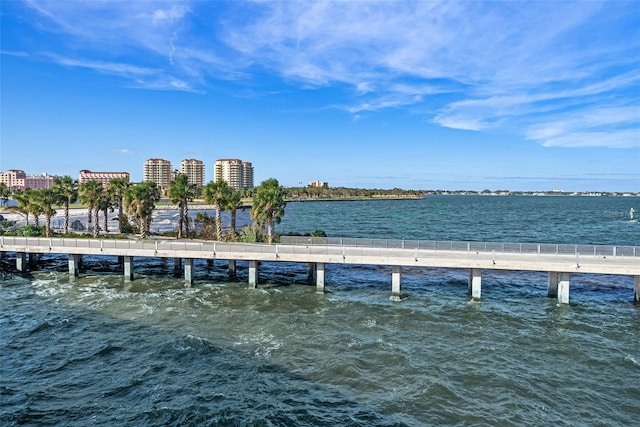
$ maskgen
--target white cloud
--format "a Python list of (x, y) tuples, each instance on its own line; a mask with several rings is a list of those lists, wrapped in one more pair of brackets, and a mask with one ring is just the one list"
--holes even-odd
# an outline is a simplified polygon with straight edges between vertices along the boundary
[(547, 147), (596, 147), (625, 148), (640, 147), (640, 106), (614, 106), (607, 108), (596, 108), (585, 111), (579, 111), (559, 116), (556, 120), (543, 122), (530, 127), (526, 133), (527, 139), (535, 141)]
[(28, 57), (30, 56), (29, 53), (20, 51), (14, 51), (0, 50), (0, 55), (14, 56), (17, 57)]
[(159, 24), (172, 23), (182, 19), (191, 11), (189, 7), (185, 5), (174, 5), (168, 9), (158, 9), (153, 12), (152, 16), (152, 20), (154, 24)]
[[(528, 138), (544, 145), (578, 146), (580, 137), (589, 146), (600, 140), (607, 146), (629, 146), (629, 120), (616, 126), (610, 120), (581, 133), (576, 117), (594, 117), (604, 113), (600, 105), (616, 98), (619, 106), (638, 104), (640, 28), (634, 2), (518, 2), (396, 1), (230, 2), (147, 1), (129, 2), (95, 1), (82, 3), (32, 0), (27, 3), (53, 26), (47, 29), (76, 37), (52, 56), (57, 62), (121, 76), (134, 87), (168, 90), (203, 91), (212, 79), (241, 81), (266, 72), (301, 88), (336, 87), (344, 89), (344, 104), (337, 107), (351, 114), (403, 107), (424, 113), (432, 122), (445, 127), (478, 131), (501, 125), (524, 129)], [(86, 55), (89, 50), (99, 61), (72, 58)], [(567, 120), (556, 118), (574, 109), (576, 113)], [(597, 132), (620, 132), (604, 139)]]
[(598, 131), (588, 132), (580, 132), (568, 133), (542, 140), (542, 145), (546, 147), (565, 147), (569, 148), (584, 147), (630, 148), (636, 147), (640, 147), (640, 129), (628, 130), (605, 132)]

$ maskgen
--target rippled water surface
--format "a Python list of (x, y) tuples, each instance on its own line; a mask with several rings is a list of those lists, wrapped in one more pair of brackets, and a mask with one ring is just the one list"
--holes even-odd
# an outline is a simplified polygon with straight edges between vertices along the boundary
[[(325, 295), (308, 285), (306, 264), (266, 263), (261, 266), (259, 290), (247, 288), (247, 264), (238, 262), (238, 278), (229, 279), (225, 262), (196, 261), (195, 286), (185, 289), (183, 279), (174, 276), (173, 260), (143, 259), (136, 263), (136, 280), (125, 284), (114, 257), (86, 257), (80, 278), (69, 279), (65, 257), (46, 254), (29, 274), (17, 275), (12, 257), (0, 259), (0, 425), (363, 425), (635, 425), (640, 416), (640, 307), (632, 305), (633, 278), (622, 276), (572, 275), (570, 305), (561, 305), (546, 296), (547, 273), (484, 272), (482, 301), (469, 301), (466, 270), (403, 268), (403, 301), (390, 302), (391, 267), (327, 265)], [(407, 201), (291, 203), (279, 230), (301, 233), (322, 229), (332, 236), (640, 245), (640, 223), (629, 221), (629, 208), (640, 210), (640, 199), (592, 197), (471, 197), (446, 196)]]

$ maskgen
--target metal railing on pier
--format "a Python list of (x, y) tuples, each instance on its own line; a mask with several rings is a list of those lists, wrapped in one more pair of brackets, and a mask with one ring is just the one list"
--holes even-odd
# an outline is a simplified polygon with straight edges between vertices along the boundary
[(258, 253), (319, 254), (360, 254), (365, 252), (369, 255), (383, 255), (394, 249), (405, 249), (423, 252), (488, 253), (496, 254), (573, 255), (608, 257), (640, 257), (640, 250), (639, 246), (521, 243), (444, 241), (372, 239), (307, 237), (301, 236), (282, 236), (280, 243), (271, 245), (252, 243), (159, 239), (140, 240), (126, 239), (91, 239), (55, 238), (0, 236), (0, 248), (31, 247), (90, 249), (106, 250), (110, 249), (133, 250), (214, 252)]
[(338, 238), (330, 237), (281, 236), (280, 241), (282, 245), (306, 245), (352, 247), (389, 249), (411, 249), (425, 251), (475, 252), (480, 253), (567, 255), (575, 254), (605, 256), (623, 256), (640, 257), (640, 246), (604, 245), (563, 244), (529, 243), (486, 242), (454, 241), (411, 240), (401, 239)]

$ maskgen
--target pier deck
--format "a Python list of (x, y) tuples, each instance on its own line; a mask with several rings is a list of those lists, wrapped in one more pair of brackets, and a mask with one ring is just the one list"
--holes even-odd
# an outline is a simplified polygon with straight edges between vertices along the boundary
[(159, 257), (185, 259), (185, 279), (189, 286), (192, 282), (193, 259), (228, 259), (235, 269), (235, 261), (249, 261), (249, 286), (256, 287), (258, 262), (298, 262), (312, 265), (318, 291), (324, 291), (324, 264), (392, 265), (392, 300), (400, 299), (401, 268), (406, 266), (469, 269), (469, 294), (476, 299), (481, 297), (481, 271), (486, 270), (541, 271), (549, 273), (549, 296), (556, 296), (561, 303), (568, 303), (570, 274), (584, 273), (634, 276), (634, 302), (640, 302), (640, 246), (562, 245), (519, 243), (451, 242), (361, 239), (283, 238), (283, 244), (263, 244), (161, 239), (129, 240), (99, 239), (38, 238), (0, 236), (0, 251), (17, 253), (17, 269), (24, 270), (26, 254), (56, 253), (69, 255), (70, 274), (77, 275), (78, 257), (84, 255), (107, 255), (124, 257), (125, 280), (133, 279), (133, 257)]

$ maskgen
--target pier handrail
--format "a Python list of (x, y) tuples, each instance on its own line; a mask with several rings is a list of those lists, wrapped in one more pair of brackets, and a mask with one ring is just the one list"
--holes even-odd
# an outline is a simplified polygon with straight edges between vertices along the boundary
[(571, 255), (575, 254), (605, 256), (640, 256), (640, 246), (609, 245), (562, 244), (540, 243), (479, 242), (471, 241), (444, 241), (422, 240), (391, 239), (349, 238), (326, 237), (291, 236), (281, 236), (281, 245), (301, 245), (338, 246), (389, 249), (416, 249), (422, 251), (439, 251), (517, 254)]
[(282, 236), (280, 244), (266, 244), (193, 240), (157, 239), (136, 240), (132, 239), (94, 239), (0, 236), (0, 250), (12, 250), (16, 247), (35, 247), (102, 250), (109, 249), (163, 251), (270, 253), (322, 253), (361, 252), (366, 249), (369, 254), (385, 254), (386, 250), (403, 249), (424, 252), (440, 252), (506, 254), (552, 255), (574, 255), (606, 257), (640, 257), (640, 246), (527, 243), (448, 241), (337, 238), (325, 238), (298, 236)]

